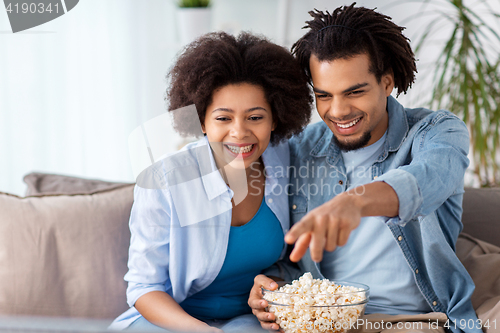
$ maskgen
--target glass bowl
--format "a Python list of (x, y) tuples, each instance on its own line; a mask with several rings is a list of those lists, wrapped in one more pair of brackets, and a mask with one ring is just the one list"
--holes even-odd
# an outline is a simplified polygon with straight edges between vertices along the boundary
[[(320, 332), (333, 333), (342, 333), (353, 332), (357, 330), (358, 326), (361, 327), (363, 314), (367, 303), (369, 299), (369, 287), (363, 284), (343, 281), (330, 281), (342, 287), (351, 287), (349, 291), (343, 290), (331, 292), (313, 293), (290, 293), (278, 291), (271, 291), (262, 287), (263, 298), (268, 302), (268, 306), (267, 311), (275, 314), (276, 318), (276, 322), (285, 333)], [(290, 283), (284, 282), (278, 282), (279, 287)]]

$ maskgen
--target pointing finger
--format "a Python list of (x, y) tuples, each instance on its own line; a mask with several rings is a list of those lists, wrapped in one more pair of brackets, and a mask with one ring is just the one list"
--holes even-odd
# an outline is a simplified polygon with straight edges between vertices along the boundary
[(291, 244), (295, 243), (300, 236), (311, 231), (312, 231), (313, 227), (312, 220), (309, 219), (307, 215), (295, 224), (292, 227), (287, 233), (285, 236), (285, 242), (289, 244)]
[(312, 260), (319, 263), (322, 259), (323, 253), (325, 247), (326, 239), (327, 228), (328, 226), (326, 222), (328, 221), (323, 218), (319, 218), (315, 224), (314, 230), (312, 232), (312, 238), (310, 244), (310, 251)]
[(308, 234), (302, 234), (296, 242), (294, 247), (289, 257), (292, 262), (297, 262), (303, 257), (306, 252), (308, 247), (311, 240), (312, 234), (310, 233), (306, 233)]

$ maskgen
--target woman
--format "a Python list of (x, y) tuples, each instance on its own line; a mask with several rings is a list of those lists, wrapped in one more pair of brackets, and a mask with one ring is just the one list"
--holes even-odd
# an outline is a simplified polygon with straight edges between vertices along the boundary
[(196, 116), (183, 109), (174, 113), (174, 126), (181, 134), (194, 135), (201, 128), (204, 138), (185, 147), (182, 151), (154, 164), (138, 178), (130, 221), (131, 241), (129, 256), (129, 270), (124, 279), (128, 281), (127, 299), (131, 308), (115, 320), (111, 327), (117, 329), (129, 328), (146, 330), (162, 328), (173, 331), (215, 332), (261, 328), (246, 302), (255, 276), (285, 254), (283, 237), (289, 226), (286, 186), (288, 179), (286, 172), (289, 161), (287, 143), (278, 144), (298, 132), (309, 122), (312, 101), (304, 74), (288, 51), (262, 38), (244, 32), (236, 38), (225, 33), (212, 33), (203, 36), (186, 47), (169, 74), (170, 82), (168, 90), (169, 111), (195, 104)]

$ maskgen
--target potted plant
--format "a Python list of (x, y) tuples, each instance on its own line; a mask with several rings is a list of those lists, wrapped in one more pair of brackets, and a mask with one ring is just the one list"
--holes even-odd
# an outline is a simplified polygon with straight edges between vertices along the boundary
[[(500, 38), (500, 30), (498, 24), (494, 25), (490, 22), (498, 22), (499, 13), (495, 11), (496, 1), (482, 0), (465, 4), (463, 0), (443, 0), (437, 1), (421, 0), (425, 7), (411, 19), (418, 19), (424, 16), (431, 16), (427, 25), (422, 28), (416, 39), (415, 53), (419, 56), (427, 46), (438, 43), (440, 50), (431, 68), (433, 75), (431, 96), (428, 105), (433, 109), (443, 108), (452, 111), (464, 121), (469, 129), (471, 148), (471, 163), (474, 176), (481, 186), (500, 186), (500, 180)], [(450, 31), (449, 35), (443, 36), (443, 31)], [(426, 4), (432, 4), (432, 9), (426, 8)]]
[[(432, 2), (432, 6), (439, 6), (431, 10), (423, 10), (411, 18), (417, 18), (427, 15), (433, 15), (428, 24), (422, 28), (421, 33), (417, 38), (415, 50), (417, 56), (423, 47), (437, 42), (442, 46), (432, 67), (433, 76), (432, 94), (428, 105), (433, 109), (445, 108), (458, 115), (466, 124), (470, 132), (473, 171), (481, 186), (500, 186), (500, 171), (498, 165), (500, 161), (500, 37), (499, 26), (489, 22), (497, 22), (500, 15), (494, 9), (498, 2), (485, 0), (466, 5), (463, 0), (441, 0)], [(443, 40), (443, 31), (447, 31), (451, 33)], [(479, 2), (484, 10), (480, 12)], [(423, 0), (424, 5), (429, 0)]]
[(178, 4), (177, 15), (177, 24), (180, 42), (184, 45), (192, 41), (201, 35), (210, 31), (211, 21), (211, 9), (209, 6), (211, 0), (180, 0), (176, 3)]

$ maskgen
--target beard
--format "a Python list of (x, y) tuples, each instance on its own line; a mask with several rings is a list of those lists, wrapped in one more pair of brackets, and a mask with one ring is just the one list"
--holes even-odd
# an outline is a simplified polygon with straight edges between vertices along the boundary
[(368, 132), (363, 133), (361, 137), (357, 140), (353, 141), (349, 141), (345, 142), (339, 141), (335, 134), (333, 136), (333, 140), (334, 142), (340, 150), (346, 152), (359, 149), (367, 145), (371, 138), (371, 132), (367, 131)]

